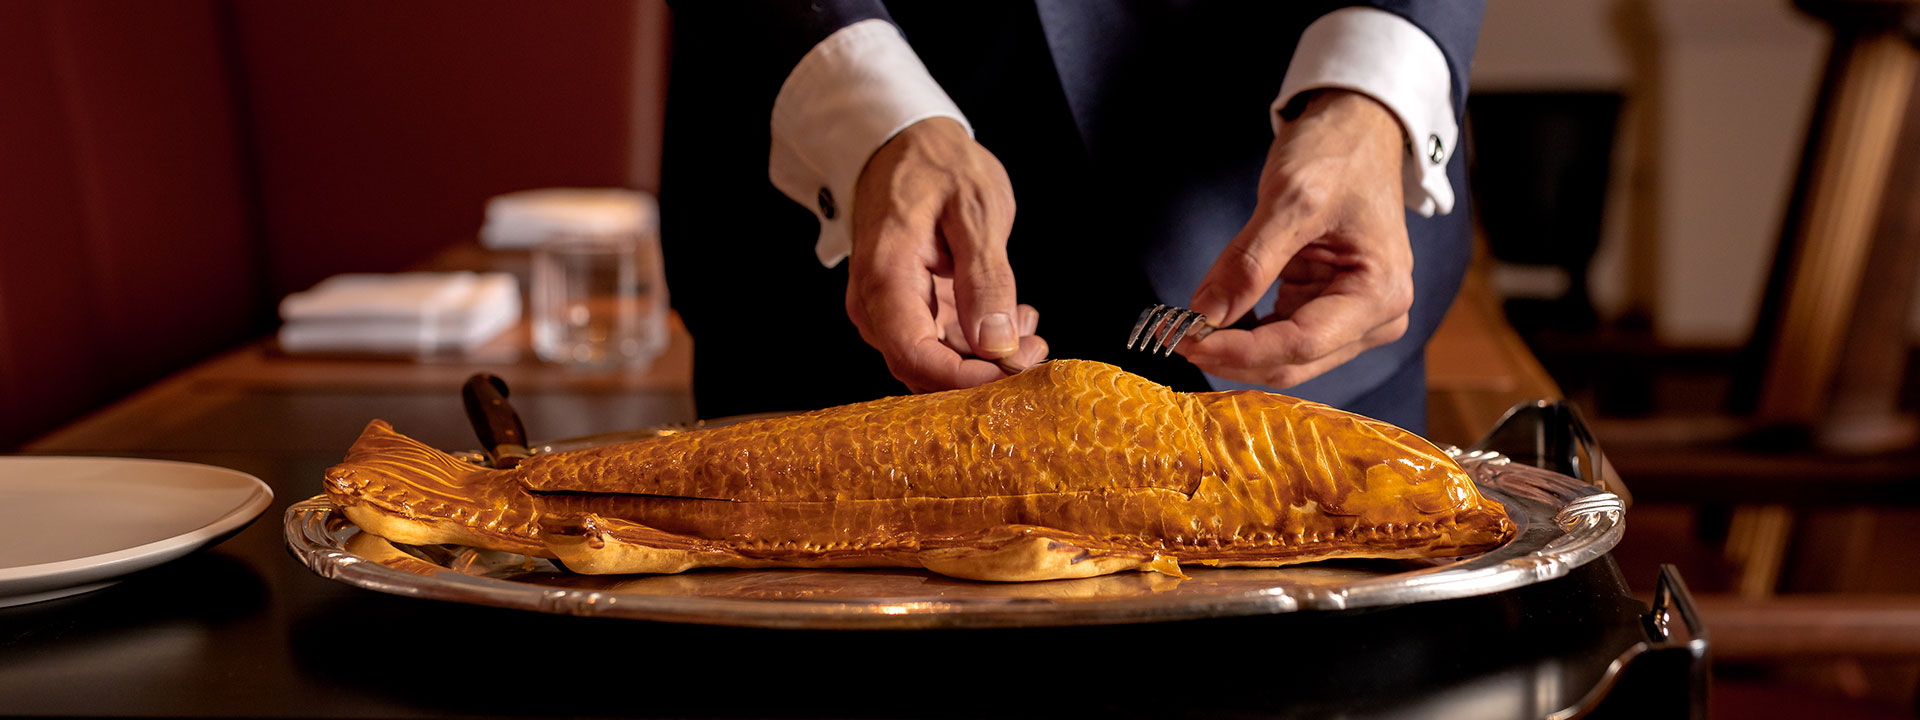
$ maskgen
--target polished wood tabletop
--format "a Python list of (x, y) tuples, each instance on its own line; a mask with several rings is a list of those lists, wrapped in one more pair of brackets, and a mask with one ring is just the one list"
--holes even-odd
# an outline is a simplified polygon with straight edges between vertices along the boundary
[(524, 325), (509, 332), (504, 341), (480, 349), (473, 355), (412, 359), (342, 356), (296, 356), (282, 352), (271, 339), (248, 344), (205, 361), (25, 446), (30, 452), (137, 453), (216, 449), (251, 452), (316, 452), (340, 455), (370, 420), (380, 418), (440, 448), (469, 448), (477, 442), (464, 416), (459, 393), (462, 383), (475, 372), (493, 373), (509, 382), (513, 401), (533, 438), (547, 440), (694, 420), (690, 385), (692, 342), (676, 318), (671, 318), (668, 349), (644, 369), (591, 370), (544, 364), (527, 352)]

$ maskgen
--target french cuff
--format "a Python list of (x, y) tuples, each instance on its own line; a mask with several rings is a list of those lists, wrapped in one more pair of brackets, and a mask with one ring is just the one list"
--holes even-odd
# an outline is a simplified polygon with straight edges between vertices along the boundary
[(850, 227), (856, 182), (868, 159), (892, 137), (914, 123), (933, 117), (953, 117), (972, 135), (971, 125), (930, 74), (896, 27), (885, 20), (869, 19), (844, 27), (814, 46), (788, 75), (776, 97), (771, 118), (770, 180), (783, 194), (814, 211), (821, 228), (815, 248), (819, 261), (828, 268), (836, 265), (850, 253)]
[(1457, 149), (1458, 130), (1451, 98), (1451, 79), (1447, 60), (1431, 37), (1407, 20), (1389, 12), (1371, 8), (1345, 8), (1327, 14), (1305, 28), (1269, 117), (1278, 133), (1281, 111), (1300, 92), (1326, 88), (1346, 89), (1367, 95), (1389, 108), (1405, 132), (1407, 154), (1402, 167), (1403, 193), (1407, 207), (1424, 216), (1451, 212), (1455, 196), (1446, 175), (1447, 161)]

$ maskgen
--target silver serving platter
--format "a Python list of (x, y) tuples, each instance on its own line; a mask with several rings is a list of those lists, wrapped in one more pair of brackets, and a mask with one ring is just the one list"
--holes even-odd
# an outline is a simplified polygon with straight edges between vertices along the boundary
[[(1186, 568), (1187, 579), (1145, 572), (1030, 583), (978, 583), (910, 569), (706, 569), (671, 575), (590, 576), (565, 572), (544, 559), (454, 545), (410, 546), (361, 532), (325, 495), (298, 502), (285, 513), (285, 536), (291, 552), (319, 575), (355, 586), (391, 594), (558, 614), (766, 628), (871, 629), (1062, 626), (1131, 623), (1374, 607), (1458, 598), (1503, 591), (1559, 577), (1613, 549), (1623, 534), (1625, 506), (1620, 497), (1573, 478), (1518, 463), (1492, 452), (1454, 453), (1485, 494), (1503, 504), (1518, 528), (1512, 541), (1474, 556), (1413, 561), (1332, 561), (1279, 568)], [(551, 452), (605, 442), (605, 437), (539, 447), (534, 452)]]

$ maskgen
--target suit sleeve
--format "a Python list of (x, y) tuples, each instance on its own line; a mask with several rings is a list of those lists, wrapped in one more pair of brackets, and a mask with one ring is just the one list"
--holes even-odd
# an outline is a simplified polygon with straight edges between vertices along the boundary
[(851, 252), (851, 218), (857, 182), (868, 160), (893, 137), (915, 123), (934, 117), (953, 118), (971, 135), (971, 125), (892, 23), (870, 18), (838, 30), (808, 51), (787, 77), (775, 99), (770, 120), (771, 141), (767, 175), (779, 192), (813, 212), (821, 229), (815, 245), (816, 260), (832, 268)]
[(1446, 59), (1451, 80), (1451, 96), (1457, 118), (1463, 116), (1467, 94), (1469, 73), (1483, 18), (1485, 5), (1484, 0), (1379, 0), (1368, 5), (1404, 18), (1430, 37)]
[[(774, 99), (767, 113), (770, 141), (767, 163), (768, 180), (784, 195), (814, 214), (820, 226), (814, 254), (823, 266), (833, 267), (849, 254), (851, 215), (858, 175), (874, 152), (907, 126), (932, 117), (951, 117), (972, 133), (971, 125), (929, 73), (879, 2), (762, 3), (746, 10), (727, 3), (699, 2), (676, 5), (676, 42), (746, 43), (739, 64), (755, 66), (739, 90)], [(680, 31), (680, 23), (716, 33), (712, 36)], [(684, 6), (694, 15), (678, 16)]]
[(1466, 81), (1481, 16), (1481, 3), (1456, 0), (1430, 0), (1416, 4), (1388, 2), (1334, 9), (1309, 25), (1302, 34), (1273, 107), (1276, 132), (1282, 111), (1306, 90), (1339, 88), (1367, 94), (1390, 109), (1404, 130), (1406, 155), (1403, 167), (1403, 192), (1408, 208), (1424, 216), (1451, 211), (1455, 195), (1445, 172), (1448, 161), (1459, 148), (1459, 124), (1466, 94)]
[(673, 16), (675, 45), (694, 45), (696, 49), (734, 48), (743, 61), (733, 70), (743, 85), (737, 89), (767, 98), (769, 104), (789, 71), (817, 44), (840, 29), (867, 19), (892, 20), (880, 0), (749, 0), (742, 2), (716, 2), (712, 0), (682, 0), (669, 3)]

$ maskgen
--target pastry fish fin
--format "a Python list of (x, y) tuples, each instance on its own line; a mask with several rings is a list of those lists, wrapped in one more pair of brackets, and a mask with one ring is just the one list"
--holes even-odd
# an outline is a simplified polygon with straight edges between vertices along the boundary
[(915, 558), (922, 567), (939, 574), (968, 579), (995, 581), (1030, 581), (1089, 577), (1127, 570), (1156, 572), (1184, 579), (1177, 559), (1159, 553), (1145, 546), (1133, 547), (1098, 541), (1094, 538), (1052, 528), (1030, 525), (1004, 525), (959, 537), (924, 540)]
[(539, 521), (542, 540), (550, 554), (571, 571), (586, 574), (615, 574), (638, 573), (669, 574), (714, 564), (713, 557), (734, 555), (728, 548), (717, 542), (669, 532), (639, 523), (589, 512), (544, 516)]

